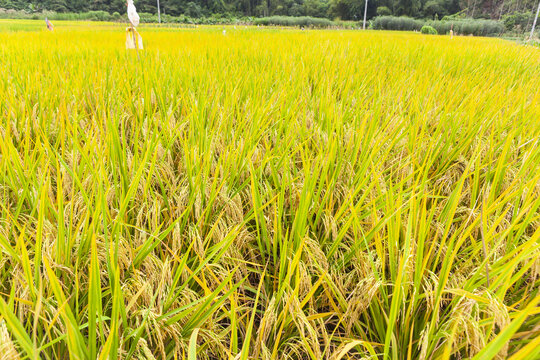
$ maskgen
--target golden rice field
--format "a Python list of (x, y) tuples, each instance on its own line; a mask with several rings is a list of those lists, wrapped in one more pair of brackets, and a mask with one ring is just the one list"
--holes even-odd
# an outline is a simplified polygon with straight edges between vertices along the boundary
[(228, 27), (173, 28), (139, 27), (146, 49), (139, 54), (125, 49), (125, 24), (55, 22), (56, 31), (47, 32), (43, 21), (4, 21), (0, 21), (0, 353), (1, 359), (448, 359), (538, 359), (540, 355), (540, 50), (497, 39), (433, 36), (407, 33)]

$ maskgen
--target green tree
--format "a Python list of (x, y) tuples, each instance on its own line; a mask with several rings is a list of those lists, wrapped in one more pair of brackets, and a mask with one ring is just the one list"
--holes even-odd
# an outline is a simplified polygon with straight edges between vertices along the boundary
[(421, 5), (420, 0), (397, 0), (397, 6), (396, 4), (397, 14), (399, 15), (403, 15), (413, 17), (417, 17), (421, 15), (420, 13)]
[(449, 13), (448, 12), (444, 5), (441, 1), (437, 0), (428, 0), (424, 5), (423, 9), (424, 15), (429, 17), (432, 18), (436, 15), (441, 16), (447, 15)]
[(333, 2), (331, 3), (329, 11), (331, 16), (340, 18), (344, 20), (360, 20), (363, 16), (363, 12), (365, 4), (365, 0), (333, 0)]
[(378, 16), (385, 16), (392, 15), (392, 11), (386, 6), (378, 6), (376, 12)]
[(305, 15), (313, 17), (325, 17), (328, 11), (329, 5), (328, 1), (322, 0), (306, 0), (304, 4), (304, 6), (305, 12), (304, 10)]
[(68, 12), (69, 8), (66, 0), (45, 0), (42, 5), (45, 9), (57, 12)]

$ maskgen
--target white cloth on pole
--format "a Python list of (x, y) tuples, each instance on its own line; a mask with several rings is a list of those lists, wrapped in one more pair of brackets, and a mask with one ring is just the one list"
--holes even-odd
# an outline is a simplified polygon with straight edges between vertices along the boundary
[(139, 25), (140, 19), (139, 15), (137, 14), (136, 9), (134, 5), (133, 0), (128, 0), (127, 12), (129, 20), (130, 20), (131, 24), (135, 27)]
[[(143, 48), (143, 44), (142, 37), (135, 31), (130, 28), (126, 28), (126, 49), (135, 49), (142, 50)], [(133, 34), (137, 40), (137, 45), (134, 40), (135, 40)]]

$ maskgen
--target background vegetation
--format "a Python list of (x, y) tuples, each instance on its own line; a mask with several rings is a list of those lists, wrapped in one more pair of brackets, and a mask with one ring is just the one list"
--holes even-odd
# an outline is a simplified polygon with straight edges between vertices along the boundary
[(455, 34), (482, 36), (495, 36), (500, 35), (506, 30), (504, 24), (500, 22), (491, 20), (456, 19), (432, 20), (426, 21), (405, 17), (381, 16), (374, 19), (372, 27), (379, 30), (396, 30), (419, 31), (424, 28), (429, 27), (433, 28), (438, 34), (447, 34), (452, 28)]
[(2, 355), (12, 359), (329, 359), (535, 359), (540, 355), (540, 91), (540, 51), (498, 39), (436, 36), (395, 32), (309, 31), (235, 27), (200, 27), (196, 30), (145, 26), (141, 31), (146, 49), (138, 54), (124, 50), (125, 24), (58, 22), (56, 32), (45, 31), (40, 21), (0, 21), (0, 219), (0, 336)]
[(335, 26), (334, 22), (327, 19), (322, 18), (302, 17), (295, 17), (275, 16), (264, 18), (258, 18), (254, 20), (254, 25), (269, 25), (292, 26), (298, 26), (303, 27), (307, 26), (316, 27), (328, 27)]
[[(246, 17), (299, 16), (357, 21), (363, 19), (365, 0), (359, 0), (165, 0), (161, 0), (161, 12), (165, 15), (165, 21), (175, 22), (174, 17), (183, 16), (189, 18), (219, 18), (224, 23), (230, 22), (231, 18), (242, 19)], [(533, 14), (537, 4), (536, 0), (524, 0), (520, 1), (510, 0), (370, 0), (368, 4), (368, 19), (378, 16), (404, 16), (434, 20), (441, 19), (446, 16), (455, 15), (466, 18), (479, 18), (504, 21), (507, 30), (522, 33), (531, 26)], [(105, 12), (110, 15), (117, 13), (114, 17), (125, 13), (125, 0), (0, 0), (0, 8), (23, 11), (30, 14), (45, 11), (61, 13), (70, 13)], [(139, 12), (157, 15), (156, 0), (137, 0), (135, 3)], [(5, 10), (0, 16), (8, 17)], [(105, 20), (103, 13), (100, 20)]]

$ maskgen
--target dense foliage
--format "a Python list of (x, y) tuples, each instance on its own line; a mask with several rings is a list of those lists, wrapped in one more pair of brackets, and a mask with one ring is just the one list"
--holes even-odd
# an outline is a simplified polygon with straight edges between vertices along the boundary
[[(214, 14), (230, 14), (238, 17), (247, 16), (263, 17), (276, 16), (304, 16), (334, 19), (339, 18), (345, 20), (357, 20), (363, 19), (365, 0), (160, 0), (161, 12), (172, 16), (182, 15), (194, 18), (201, 17), (208, 17)], [(518, 25), (522, 27), (529, 22), (537, 0), (525, 0), (521, 1), (509, 0), (369, 0), (368, 5), (368, 18), (372, 18), (378, 15), (383, 16), (389, 15), (436, 19), (449, 15), (459, 13), (466, 17), (500, 19), (503, 15), (511, 17), (504, 21), (510, 26)], [(125, 0), (0, 0), (0, 8), (22, 10), (30, 12), (46, 10), (58, 12), (72, 12), (77, 13), (91, 11), (105, 11), (111, 14), (115, 12), (125, 13)], [(140, 12), (157, 14), (157, 0), (135, 0), (135, 4)]]
[(259, 359), (263, 360), (538, 359), (540, 355), (540, 76), (540, 52), (535, 48), (491, 38), (426, 36), (411, 33), (281, 29), (261, 27), (199, 27), (195, 30), (146, 26), (141, 31), (146, 49), (138, 54), (124, 50), (125, 24), (58, 22), (55, 32), (43, 31), (41, 21), (0, 21), (0, 357), (11, 360), (36, 359), (50, 360)]
[(504, 25), (499, 22), (491, 20), (474, 20), (466, 19), (459, 21), (430, 21), (426, 24), (436, 29), (439, 34), (448, 34), (452, 28), (455, 34), (481, 36), (494, 36), (501, 35), (505, 30)]
[(374, 19), (372, 25), (374, 29), (381, 30), (393, 30), (422, 31), (425, 27), (427, 32), (430, 27), (440, 34), (448, 34), (451, 28), (456, 34), (482, 36), (496, 36), (502, 34), (505, 30), (505, 26), (500, 22), (492, 20), (474, 19), (448, 19), (427, 21), (405, 17), (383, 16)]
[(321, 28), (335, 26), (335, 23), (327, 19), (322, 18), (302, 17), (271, 16), (273, 17), (262, 18), (258, 18), (254, 20), (254, 25), (269, 25), (288, 26), (311, 27), (317, 27)]
[(421, 33), (424, 34), (433, 35), (437, 35), (438, 33), (436, 29), (428, 25), (424, 25), (421, 29)]
[(382, 16), (375, 18), (372, 24), (373, 28), (377, 30), (394, 30), (419, 31), (422, 27), (424, 23), (420, 20), (413, 19), (408, 17)]

